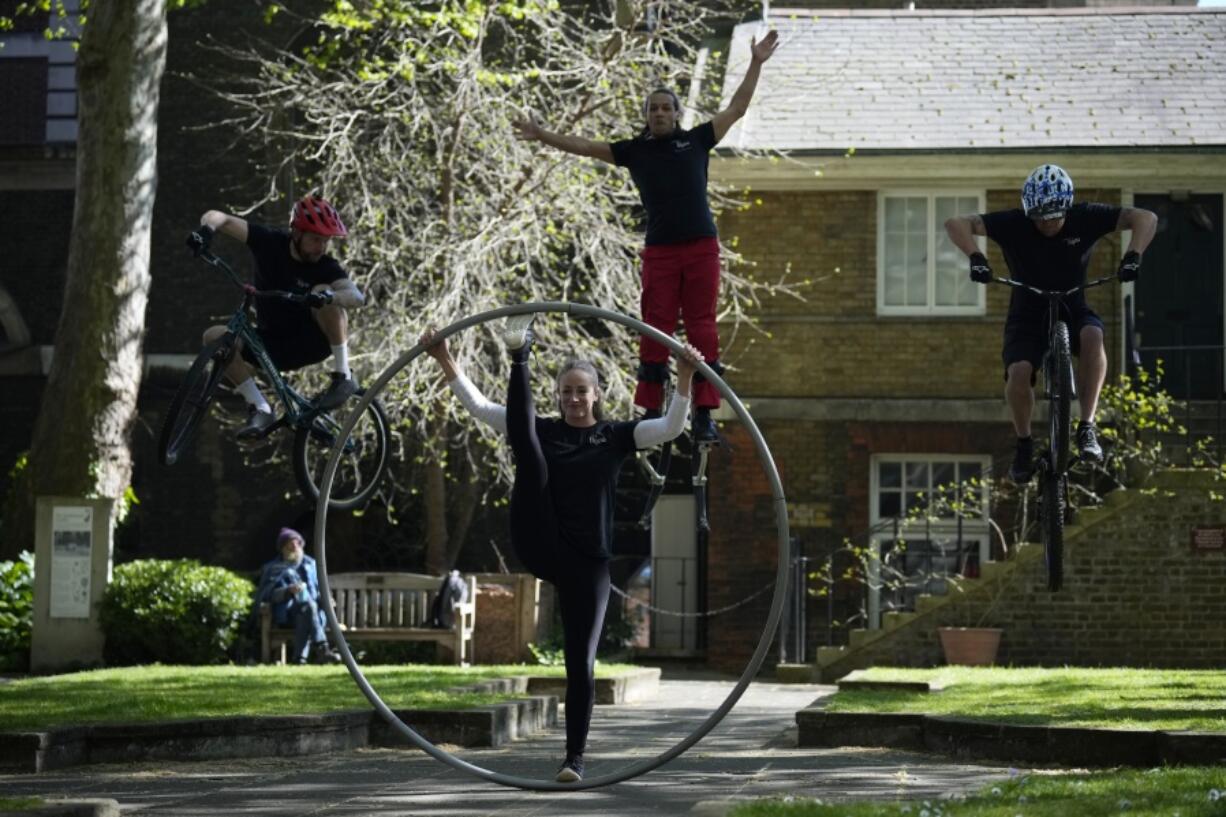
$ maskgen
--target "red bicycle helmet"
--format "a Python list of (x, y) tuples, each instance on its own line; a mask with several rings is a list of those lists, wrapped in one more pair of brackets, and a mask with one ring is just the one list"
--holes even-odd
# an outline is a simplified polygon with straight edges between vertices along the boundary
[(311, 195), (307, 195), (294, 204), (290, 224), (291, 228), (328, 237), (345, 238), (348, 233), (335, 208), (323, 198)]

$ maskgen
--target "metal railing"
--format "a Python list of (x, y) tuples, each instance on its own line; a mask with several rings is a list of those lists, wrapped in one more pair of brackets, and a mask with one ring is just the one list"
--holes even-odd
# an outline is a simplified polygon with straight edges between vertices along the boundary
[(1213, 443), (1212, 449), (1218, 463), (1222, 463), (1225, 410), (1223, 397), (1226, 360), (1226, 345), (1164, 345), (1158, 346), (1132, 347), (1127, 355), (1129, 374), (1135, 379), (1139, 367), (1156, 374), (1161, 363), (1162, 374), (1160, 386), (1180, 403), (1177, 412), (1187, 433), (1183, 435), (1184, 465), (1193, 465), (1198, 448), (1197, 442), (1211, 436)]

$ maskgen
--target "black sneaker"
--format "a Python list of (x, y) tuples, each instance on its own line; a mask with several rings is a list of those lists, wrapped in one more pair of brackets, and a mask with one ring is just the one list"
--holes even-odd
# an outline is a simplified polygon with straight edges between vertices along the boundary
[(1076, 442), (1080, 453), (1080, 457), (1083, 461), (1098, 464), (1103, 462), (1103, 451), (1097, 437), (1097, 429), (1093, 422), (1082, 421), (1079, 425), (1076, 436)]
[(536, 316), (534, 312), (520, 315), (512, 315), (506, 319), (502, 335), (503, 343), (511, 353), (513, 361), (521, 362), (527, 360), (531, 347), (535, 338), (531, 328)]
[(695, 410), (692, 420), (692, 436), (695, 444), (719, 444), (719, 435), (715, 423), (711, 416), (710, 409), (705, 407), (701, 407)]
[(1033, 451), (1033, 437), (1017, 438), (1017, 444), (1013, 461), (1009, 469), (1009, 479), (1015, 483), (1021, 485), (1028, 484), (1033, 477), (1035, 469)]
[(236, 438), (242, 440), (254, 440), (259, 439), (266, 435), (271, 427), (275, 422), (275, 416), (269, 411), (262, 410), (253, 405), (249, 405), (247, 422), (235, 433)]
[(571, 783), (581, 781), (584, 769), (584, 762), (582, 754), (568, 754), (565, 760), (559, 769), (555, 778), (556, 782), (563, 783)]
[(357, 392), (359, 387), (354, 378), (346, 376), (338, 372), (332, 372), (330, 386), (314, 400), (316, 407), (322, 410), (332, 410), (342, 405)]

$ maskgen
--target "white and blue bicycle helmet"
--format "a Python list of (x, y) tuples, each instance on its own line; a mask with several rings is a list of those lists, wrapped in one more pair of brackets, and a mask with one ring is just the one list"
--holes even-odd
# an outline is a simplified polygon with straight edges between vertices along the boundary
[(1025, 181), (1022, 191), (1022, 207), (1027, 217), (1042, 220), (1050, 220), (1064, 217), (1073, 202), (1074, 188), (1071, 178), (1063, 168), (1053, 164), (1045, 164), (1035, 169)]

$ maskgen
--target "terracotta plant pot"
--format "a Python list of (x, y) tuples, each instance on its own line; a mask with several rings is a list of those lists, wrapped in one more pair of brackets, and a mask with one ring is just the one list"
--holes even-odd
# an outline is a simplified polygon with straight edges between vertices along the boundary
[(994, 664), (1003, 631), (997, 628), (941, 627), (938, 631), (946, 662), (953, 665), (988, 666)]

